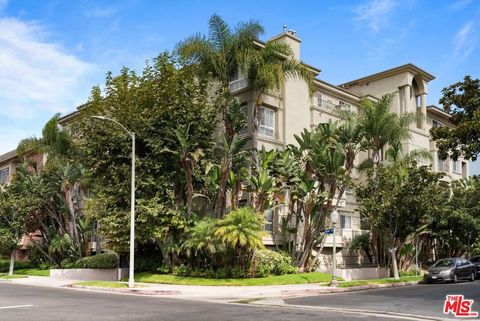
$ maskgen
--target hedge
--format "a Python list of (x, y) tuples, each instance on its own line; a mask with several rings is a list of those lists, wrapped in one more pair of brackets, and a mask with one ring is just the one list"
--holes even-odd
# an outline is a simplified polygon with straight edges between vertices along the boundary
[(117, 268), (119, 264), (118, 256), (114, 253), (102, 253), (104, 254), (99, 254), (92, 256), (82, 258), (76, 261), (73, 268), (81, 268), (102, 269), (106, 269)]
[[(14, 264), (14, 269), (16, 270), (32, 268), (36, 267), (31, 263), (32, 262), (27, 261), (15, 261)], [(7, 272), (9, 271), (10, 260), (0, 260), (0, 273)]]

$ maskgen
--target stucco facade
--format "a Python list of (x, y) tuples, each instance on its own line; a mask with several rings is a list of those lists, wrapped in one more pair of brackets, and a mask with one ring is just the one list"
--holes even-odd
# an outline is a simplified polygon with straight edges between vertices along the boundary
[[(416, 123), (411, 125), (411, 139), (403, 141), (403, 149), (405, 153), (418, 149), (429, 150), (432, 155), (431, 165), (434, 171), (445, 171), (445, 182), (468, 176), (468, 162), (461, 159), (455, 162), (448, 160), (438, 160), (436, 146), (429, 134), (430, 127), (440, 124), (449, 125), (449, 115), (434, 106), (427, 106), (428, 83), (436, 77), (412, 64), (407, 64), (339, 85), (334, 85), (320, 79), (320, 69), (307, 65), (316, 78), (314, 96), (310, 95), (306, 83), (298, 79), (288, 78), (279, 92), (270, 92), (262, 96), (261, 124), (259, 131), (257, 148), (282, 149), (289, 144), (296, 144), (294, 135), (300, 133), (305, 128), (311, 128), (331, 120), (339, 120), (337, 110), (344, 109), (356, 112), (361, 99), (365, 98), (375, 101), (385, 94), (396, 92), (392, 105), (392, 111), (399, 114), (410, 112), (420, 113), (424, 116)], [(336, 241), (340, 266), (353, 266), (365, 263), (362, 258), (348, 254), (348, 245), (352, 238), (363, 232), (359, 213), (355, 212), (356, 202), (352, 191), (348, 190), (340, 203), (339, 213), (341, 217), (337, 223)], [(235, 92), (240, 101), (248, 106), (248, 127), (244, 135), (248, 136), (252, 127), (252, 120), (255, 94), (250, 90), (246, 81), (241, 79), (235, 79)], [(287, 31), (269, 40), (285, 42), (290, 45), (296, 59), (301, 59), (301, 40), (293, 33)], [(332, 237), (328, 236), (321, 258), (321, 265), (325, 268), (329, 266), (332, 252)], [(366, 158), (366, 153), (361, 153), (356, 161), (358, 163)], [(278, 231), (278, 222), (270, 222), (274, 231)], [(268, 245), (274, 244), (268, 236), (264, 241)]]

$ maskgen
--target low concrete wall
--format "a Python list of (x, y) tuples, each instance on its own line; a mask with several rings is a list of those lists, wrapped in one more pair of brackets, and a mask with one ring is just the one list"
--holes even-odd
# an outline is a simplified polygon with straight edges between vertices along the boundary
[(88, 281), (92, 280), (109, 281), (117, 281), (129, 274), (128, 273), (128, 269), (121, 268), (123, 269), (50, 269), (50, 277), (52, 278), (66, 280), (83, 280)]
[(363, 268), (339, 269), (336, 270), (336, 276), (343, 278), (345, 280), (358, 280), (365, 279), (386, 278), (389, 276), (388, 269), (386, 268), (368, 267)]

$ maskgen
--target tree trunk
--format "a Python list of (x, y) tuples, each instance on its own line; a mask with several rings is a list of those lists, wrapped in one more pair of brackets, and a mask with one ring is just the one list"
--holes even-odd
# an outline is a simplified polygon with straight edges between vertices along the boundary
[(9, 271), (8, 274), (10, 276), (12, 276), (14, 271), (14, 264), (15, 260), (16, 250), (15, 248), (14, 250), (12, 250), (10, 257)]
[(219, 189), (217, 193), (216, 201), (215, 202), (214, 215), (216, 218), (220, 218), (224, 215), (225, 211), (225, 207), (226, 189), (228, 181), (229, 165), (229, 160), (226, 158), (229, 156), (224, 156), (220, 170), (220, 180)]
[(395, 247), (389, 249), (389, 251), (391, 256), (393, 275), (395, 280), (399, 280), (400, 279), (398, 270), (396, 254), (397, 248)]
[(193, 185), (192, 170), (192, 166), (191, 161), (187, 160), (184, 164), (184, 169), (186, 182), (185, 191), (186, 196), (187, 214), (187, 218), (190, 219), (191, 217), (192, 208), (193, 196)]

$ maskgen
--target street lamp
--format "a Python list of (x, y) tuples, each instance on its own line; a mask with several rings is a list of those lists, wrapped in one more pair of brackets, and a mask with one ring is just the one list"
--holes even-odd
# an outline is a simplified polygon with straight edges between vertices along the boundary
[(336, 274), (336, 225), (339, 215), (337, 209), (333, 210), (330, 217), (333, 225), (333, 235), (332, 233), (333, 239), (333, 245), (332, 266), (332, 279), (330, 285), (331, 287), (335, 287), (337, 286), (337, 282), (335, 274)]
[(134, 251), (135, 229), (135, 133), (130, 131), (123, 125), (117, 121), (113, 119), (102, 116), (92, 116), (92, 118), (99, 120), (106, 121), (110, 121), (120, 126), (123, 130), (129, 134), (132, 140), (131, 171), (131, 206), (130, 229), (130, 248), (129, 271), (129, 275), (128, 284), (129, 288), (134, 288)]

